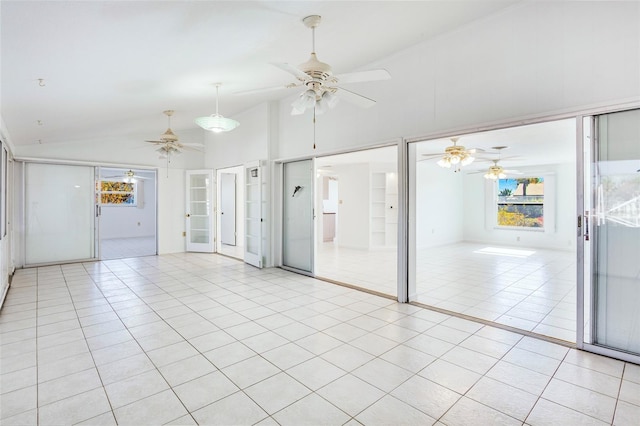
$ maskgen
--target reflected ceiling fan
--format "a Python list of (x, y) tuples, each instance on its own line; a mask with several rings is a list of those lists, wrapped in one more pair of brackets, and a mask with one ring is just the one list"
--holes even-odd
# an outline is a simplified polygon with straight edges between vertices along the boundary
[(452, 141), (452, 145), (445, 148), (444, 152), (442, 153), (423, 154), (423, 160), (427, 160), (436, 158), (440, 158), (437, 163), (440, 167), (447, 168), (452, 168), (453, 166), (455, 172), (459, 172), (463, 166), (471, 164), (475, 159), (473, 155), (478, 151), (483, 151), (482, 149), (476, 148), (468, 149), (461, 145), (457, 144), (459, 137), (454, 137), (449, 139)]
[[(488, 168), (483, 177), (486, 179), (491, 180), (503, 179), (507, 178), (507, 173), (512, 174), (523, 174), (516, 170), (505, 170), (501, 165), (497, 164), (502, 160), (501, 155), (502, 150), (507, 149), (507, 146), (496, 146), (491, 148), (492, 150), (497, 151), (498, 157), (497, 159), (490, 159), (488, 160), (494, 163)], [(483, 173), (482, 171), (474, 172), (475, 173)], [(515, 157), (508, 157), (511, 158), (517, 158)]]
[(275, 66), (293, 75), (297, 81), (282, 86), (239, 92), (237, 94), (247, 94), (286, 88), (290, 89), (301, 87), (305, 89), (292, 104), (292, 115), (301, 115), (308, 109), (313, 109), (315, 114), (320, 114), (333, 107), (341, 99), (362, 107), (370, 107), (376, 104), (375, 100), (369, 98), (343, 88), (340, 84), (385, 80), (392, 78), (387, 70), (380, 69), (336, 75), (333, 75), (331, 66), (318, 60), (315, 49), (315, 28), (321, 23), (321, 15), (310, 15), (302, 19), (305, 26), (312, 30), (312, 50), (310, 58), (305, 62), (296, 67), (286, 63), (271, 63)]
[(112, 176), (104, 176), (103, 179), (122, 179), (126, 181), (130, 181), (134, 179), (141, 179), (145, 180), (151, 178), (143, 176), (137, 175), (136, 175), (134, 171), (130, 169), (121, 174)]
[(172, 130), (170, 126), (171, 117), (174, 113), (174, 110), (166, 110), (162, 112), (168, 117), (168, 129), (160, 136), (159, 140), (147, 140), (144, 142), (152, 143), (157, 146), (156, 152), (160, 154), (159, 159), (167, 159), (167, 169), (172, 155), (178, 155), (184, 150), (191, 150), (202, 151), (205, 145), (192, 143), (180, 143), (177, 135)]

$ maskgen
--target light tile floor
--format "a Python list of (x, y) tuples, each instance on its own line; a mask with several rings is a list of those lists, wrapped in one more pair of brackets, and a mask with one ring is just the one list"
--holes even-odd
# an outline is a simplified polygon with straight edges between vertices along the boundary
[(102, 260), (109, 260), (154, 255), (157, 253), (156, 246), (156, 239), (153, 237), (139, 237), (119, 238), (101, 239), (100, 256)]
[[(576, 252), (567, 251), (513, 248), (471, 243), (457, 243), (418, 251), (416, 265), (416, 294), (412, 300), (423, 304), (533, 332), (575, 343), (576, 329)], [(337, 247), (332, 243), (324, 243), (318, 250), (317, 275), (389, 295), (397, 295), (396, 250), (356, 250)]]
[(640, 418), (640, 367), (405, 304), (278, 269), (259, 270), (223, 256), (188, 253), (18, 270), (0, 315), (0, 423), (4, 425), (125, 424), (136, 425), (185, 424), (378, 425), (602, 424), (637, 425)]

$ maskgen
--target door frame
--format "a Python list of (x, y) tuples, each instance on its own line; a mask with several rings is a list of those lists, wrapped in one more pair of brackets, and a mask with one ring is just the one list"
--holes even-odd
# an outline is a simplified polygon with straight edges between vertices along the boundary
[[(597, 122), (597, 117), (601, 115), (629, 110), (640, 109), (640, 104), (639, 106), (605, 110), (577, 116), (577, 179), (578, 179), (576, 204), (578, 221), (577, 232), (577, 322), (576, 348), (633, 363), (640, 364), (640, 355), (635, 354), (592, 343), (593, 331), (592, 329), (589, 334), (590, 338), (585, 338), (585, 320), (588, 316), (590, 325), (593, 329), (595, 303), (593, 291), (592, 272), (593, 265), (592, 260), (596, 254), (596, 248), (589, 237), (591, 233), (591, 227), (595, 219), (591, 207), (587, 205), (585, 193), (591, 192), (592, 182), (588, 167), (595, 158), (595, 151), (598, 145)], [(586, 306), (586, 296), (589, 296), (590, 303)]]
[[(213, 226), (215, 231), (215, 237), (214, 252), (221, 254), (226, 254), (222, 252), (221, 231), (221, 175), (224, 173), (231, 173), (236, 174), (236, 247), (239, 247), (244, 241), (244, 223), (245, 213), (243, 210), (240, 218), (238, 217), (239, 209), (244, 209), (244, 176), (241, 174), (245, 172), (243, 164), (216, 169), (214, 175), (215, 183), (214, 187), (215, 195), (214, 222)], [(243, 254), (238, 257), (232, 255), (233, 258), (243, 259)]]

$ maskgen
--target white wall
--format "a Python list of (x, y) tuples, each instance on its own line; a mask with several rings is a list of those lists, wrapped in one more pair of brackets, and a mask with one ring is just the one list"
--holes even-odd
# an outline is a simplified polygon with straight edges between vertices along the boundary
[(527, 175), (545, 176), (545, 223), (544, 230), (535, 229), (527, 230), (497, 229), (492, 222), (493, 205), (487, 205), (495, 202), (488, 185), (482, 174), (470, 174), (464, 176), (464, 227), (464, 241), (490, 243), (531, 248), (541, 248), (567, 250), (575, 250), (576, 246), (576, 173), (574, 164), (564, 164), (560, 165), (547, 165), (536, 168), (524, 168), (518, 169)]
[[(159, 253), (183, 252), (185, 248), (185, 238), (181, 235), (185, 230), (185, 169), (202, 169), (204, 164), (204, 156), (198, 152), (187, 151), (172, 158), (168, 168), (165, 160), (159, 159), (153, 145), (144, 142), (150, 135), (127, 135), (117, 137), (64, 143), (20, 146), (16, 148), (15, 157), (66, 161), (72, 160), (99, 165), (111, 165), (132, 168), (139, 166), (157, 168), (158, 178), (158, 237)], [(175, 130), (182, 143), (202, 143), (203, 131), (196, 129), (190, 130)]]
[[(317, 123), (317, 153), (361, 146), (395, 138), (434, 134), (530, 117), (619, 103), (626, 100), (640, 100), (640, 2), (525, 2), (439, 38), (417, 45), (368, 67), (389, 69), (392, 80), (350, 85), (350, 89), (377, 100), (377, 106), (363, 110), (342, 101), (330, 112), (319, 117)], [(312, 123), (310, 112), (300, 116), (289, 116), (290, 98), (282, 101), (280, 116), (281, 135), (278, 146), (279, 157), (286, 158), (312, 154)]]
[(202, 130), (206, 146), (205, 161), (205, 168), (216, 169), (235, 166), (256, 160), (268, 160), (270, 135), (269, 114), (270, 105), (266, 102), (233, 117), (241, 123), (235, 130), (225, 133), (215, 133)]
[(453, 173), (451, 169), (445, 169), (438, 167), (431, 161), (418, 161), (416, 169), (416, 248), (421, 249), (463, 241), (464, 235), (462, 226), (465, 214), (465, 192), (463, 186), (463, 178), (462, 173)]

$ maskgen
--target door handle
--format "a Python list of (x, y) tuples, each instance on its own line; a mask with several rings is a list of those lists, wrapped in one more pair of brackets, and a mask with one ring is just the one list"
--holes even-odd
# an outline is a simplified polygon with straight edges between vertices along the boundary
[(188, 219), (190, 216), (190, 214), (188, 213), (185, 215)]
[(585, 241), (589, 241), (589, 212), (585, 212), (584, 219), (584, 235)]

